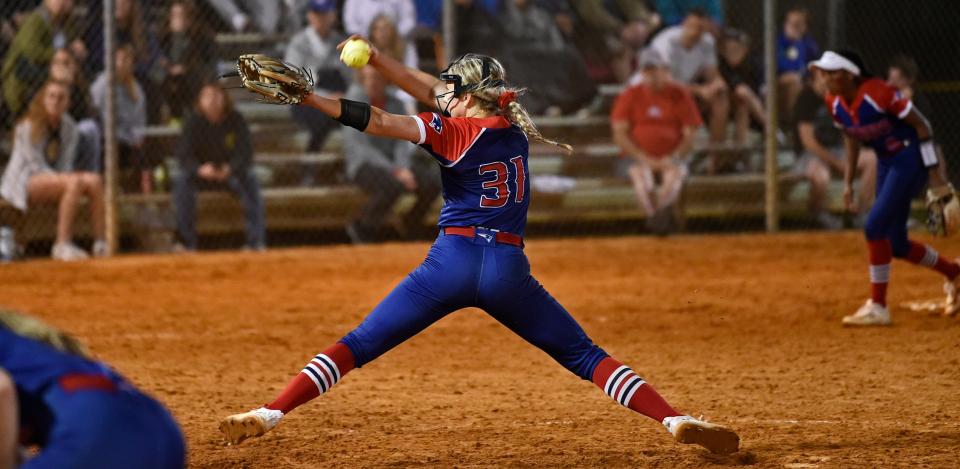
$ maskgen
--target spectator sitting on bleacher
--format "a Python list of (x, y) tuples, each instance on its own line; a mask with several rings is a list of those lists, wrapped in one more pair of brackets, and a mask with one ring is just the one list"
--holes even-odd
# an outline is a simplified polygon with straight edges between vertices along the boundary
[[(797, 157), (795, 172), (804, 176), (811, 183), (808, 207), (811, 215), (820, 226), (827, 229), (840, 229), (843, 225), (841, 220), (830, 214), (825, 203), (830, 181), (836, 175), (842, 176), (845, 170), (845, 151), (843, 145), (843, 134), (835, 125), (828, 108), (824, 104), (824, 95), (828, 91), (823, 71), (814, 70), (807, 77), (805, 85), (796, 102), (794, 120), (797, 124), (794, 144)], [(859, 222), (864, 222), (863, 218), (872, 205), (876, 180), (877, 162), (875, 154), (870, 149), (862, 149), (858, 161), (858, 171), (860, 178)]]
[(766, 123), (766, 114), (761, 100), (759, 96), (762, 78), (762, 70), (757, 60), (750, 53), (749, 39), (744, 31), (728, 28), (723, 31), (720, 42), (719, 53), (719, 70), (730, 91), (730, 95), (733, 118), (735, 123), (734, 142), (739, 145), (746, 144), (747, 135), (752, 121), (762, 128)]
[(161, 38), (160, 79), (170, 118), (175, 123), (180, 123), (194, 101), (200, 84), (216, 78), (216, 70), (212, 52), (215, 45), (213, 38), (199, 20), (191, 3), (183, 0), (177, 0), (170, 4), (167, 25)]
[(76, 121), (79, 137), (77, 147), (77, 153), (74, 169), (78, 171), (85, 171), (99, 173), (101, 169), (102, 134), (98, 120), (97, 112), (92, 103), (87, 80), (84, 79), (79, 66), (69, 49), (61, 48), (55, 52), (51, 61), (49, 71), (50, 79), (67, 84), (71, 87), (70, 94), (70, 106), (67, 113)]
[[(656, 12), (652, 11), (644, 1), (628, 0), (618, 0), (611, 2), (603, 0), (569, 0), (565, 2), (556, 2), (552, 0), (543, 0), (541, 4), (550, 4), (561, 32), (570, 37), (584, 58), (591, 76), (596, 82), (621, 83), (627, 81), (632, 71), (632, 61), (651, 33), (660, 26), (661, 18)], [(563, 4), (568, 4), (574, 14), (570, 17), (560, 9)]]
[[(415, 52), (399, 34), (394, 20), (386, 14), (379, 14), (370, 24), (370, 29), (367, 36), (373, 47), (382, 53), (389, 55), (396, 60), (411, 68), (418, 68), (418, 59)], [(402, 90), (396, 88), (391, 90), (403, 103), (406, 114), (414, 115), (417, 111), (416, 99)]]
[[(695, 9), (689, 12), (681, 25), (670, 27), (662, 31), (652, 40), (651, 45), (671, 66), (671, 74), (673, 79), (689, 87), (702, 109), (706, 112), (710, 133), (710, 142), (715, 145), (723, 143), (726, 139), (728, 117), (730, 108), (729, 89), (719, 72), (714, 38), (708, 32), (710, 21), (705, 10)], [(710, 171), (715, 173), (719, 168), (720, 161), (716, 152), (711, 152)]]
[[(795, 6), (788, 10), (784, 18), (783, 30), (777, 42), (777, 58), (780, 116), (788, 119), (794, 115), (793, 109), (800, 92), (804, 86), (804, 78), (807, 74), (807, 64), (811, 61), (816, 60), (820, 54), (819, 48), (809, 31), (810, 11), (803, 7)], [(789, 124), (785, 118), (780, 120)]]
[(273, 34), (277, 32), (281, 23), (283, 8), (283, 2), (279, 0), (206, 0), (220, 16), (222, 20), (233, 27), (234, 31), (240, 33), (255, 30), (265, 34)]
[(249, 129), (242, 115), (234, 110), (231, 100), (224, 90), (216, 83), (210, 83), (203, 86), (198, 95), (196, 112), (186, 120), (176, 148), (176, 154), (180, 171), (173, 184), (173, 194), (176, 211), (177, 231), (182, 248), (191, 251), (197, 249), (197, 236), (195, 227), (197, 191), (203, 189), (230, 190), (239, 198), (245, 213), (246, 248), (258, 251), (264, 250), (266, 246), (265, 221), (264, 207), (259, 185), (253, 170), (253, 148)]
[[(911, 100), (915, 109), (921, 113), (927, 120), (932, 129), (936, 130), (936, 124), (938, 120), (934, 113), (932, 103), (926, 95), (917, 89), (916, 85), (919, 75), (919, 67), (917, 63), (912, 57), (902, 54), (897, 54), (891, 59), (887, 75), (887, 82), (899, 90), (904, 97)], [(943, 153), (943, 148), (937, 142), (937, 150), (940, 155), (940, 164), (937, 166), (943, 180), (949, 180), (947, 168), (947, 161)]]
[[(641, 54), (639, 64), (644, 75), (641, 83), (627, 88), (616, 100), (611, 115), (611, 126), (614, 140), (629, 161), (628, 172), (639, 204), (647, 218), (648, 227), (655, 232), (666, 234), (673, 222), (673, 205), (679, 195), (688, 172), (687, 168), (696, 129), (703, 124), (699, 112), (689, 90), (670, 80), (669, 65), (655, 49), (647, 48)], [(659, 187), (654, 184), (657, 176), (661, 179)]]
[(567, 44), (550, 14), (534, 4), (532, 0), (510, 0), (504, 3), (504, 13), (500, 19), (503, 29), (503, 38), (509, 46), (500, 55), (505, 67), (512, 71), (511, 82), (519, 86), (525, 86), (530, 89), (523, 99), (524, 105), (531, 114), (557, 115), (579, 110), (589, 103), (596, 94), (596, 86), (591, 79), (584, 60), (572, 46)]
[[(122, 44), (115, 50), (115, 71), (114, 82), (116, 135), (119, 167), (123, 170), (129, 171), (130, 175), (121, 179), (121, 187), (128, 191), (152, 192), (152, 172), (157, 163), (149, 161), (143, 146), (147, 117), (146, 113), (148, 97), (134, 75), (134, 65), (135, 61), (134, 48), (129, 44)], [(99, 75), (91, 86), (90, 91), (94, 104), (101, 114), (101, 118), (105, 121), (106, 109), (107, 77), (105, 72)]]
[[(347, 89), (350, 79), (349, 69), (339, 60), (339, 53), (335, 48), (343, 39), (343, 35), (334, 29), (337, 14), (334, 0), (310, 0), (307, 13), (308, 26), (294, 36), (287, 45), (284, 61), (306, 68), (314, 74), (316, 93), (333, 98), (341, 97)], [(306, 149), (309, 153), (321, 150), (330, 132), (340, 127), (339, 123), (320, 112), (308, 106), (291, 106), (291, 112), (294, 120), (301, 126), (307, 129), (310, 134)]]
[(98, 257), (106, 255), (103, 190), (101, 177), (97, 174), (88, 172), (77, 172), (73, 166), (76, 156), (78, 136), (74, 121), (67, 113), (70, 98), (68, 85), (48, 80), (35, 95), (26, 114), (16, 127), (11, 158), (0, 181), (0, 195), (21, 212), (38, 203), (58, 203), (58, 211), (56, 237), (51, 254), (54, 259), (66, 261), (80, 260), (89, 257), (85, 251), (72, 242), (74, 218), (82, 197), (86, 196), (94, 235), (93, 254)]
[(46, 80), (49, 63), (56, 49), (67, 47), (81, 61), (85, 59), (87, 52), (86, 46), (80, 38), (79, 26), (72, 13), (74, 0), (44, 0), (43, 4), (28, 15), (17, 32), (4, 60), (0, 73), (3, 89), (3, 97), (11, 119), (19, 118), (39, 85)]
[[(373, 136), (347, 128), (344, 133), (344, 152), (347, 176), (367, 194), (368, 198), (357, 219), (348, 226), (347, 232), (353, 242), (360, 243), (384, 240), (389, 234), (387, 225), (391, 210), (400, 196), (407, 192), (416, 194), (416, 201), (411, 209), (401, 218), (401, 230), (409, 234), (418, 234), (423, 228), (423, 217), (430, 208), (440, 192), (439, 178), (434, 165), (423, 165), (414, 160), (419, 151), (414, 143)], [(348, 99), (365, 102), (391, 113), (405, 113), (404, 106), (387, 87), (386, 80), (371, 67), (366, 67), (358, 71), (358, 84), (353, 85), (347, 95)]]
[(0, 57), (4, 57), (9, 46), (13, 40), (17, 31), (31, 10), (35, 9), (39, 4), (40, 0), (4, 0), (0, 5)]

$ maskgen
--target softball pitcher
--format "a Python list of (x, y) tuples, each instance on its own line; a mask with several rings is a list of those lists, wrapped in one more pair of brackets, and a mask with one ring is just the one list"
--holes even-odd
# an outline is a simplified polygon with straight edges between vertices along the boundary
[(944, 288), (946, 295), (944, 314), (953, 317), (960, 309), (958, 294), (960, 267), (956, 261), (945, 258), (930, 246), (909, 239), (906, 227), (913, 198), (920, 194), (930, 177), (931, 185), (927, 200), (936, 204), (941, 199), (956, 203), (952, 187), (946, 183), (942, 174), (929, 123), (898, 90), (881, 79), (870, 76), (858, 54), (848, 51), (826, 51), (820, 59), (809, 64), (810, 68), (826, 74), (829, 92), (824, 98), (837, 126), (844, 130), (846, 154), (844, 197), (848, 210), (853, 208), (853, 183), (861, 145), (868, 145), (876, 152), (878, 163), (876, 198), (865, 225), (870, 267), (871, 296), (858, 311), (843, 318), (842, 324), (852, 326), (875, 326), (892, 324), (886, 303), (891, 261), (894, 257), (935, 270), (946, 278)]
[[(390, 81), (438, 111), (409, 116), (389, 114), (366, 103), (328, 99), (304, 90), (302, 101), (347, 125), (370, 134), (416, 142), (433, 156), (441, 168), (444, 203), (439, 219), (440, 233), (422, 264), (405, 278), (354, 330), (310, 360), (274, 401), (261, 408), (227, 417), (220, 424), (221, 431), (233, 444), (266, 433), (296, 407), (332, 389), (350, 370), (363, 366), (450, 313), (466, 307), (478, 307), (581, 378), (593, 382), (618, 403), (662, 423), (678, 442), (698, 444), (715, 453), (727, 454), (739, 450), (739, 435), (724, 427), (698, 420), (674, 410), (641, 376), (597, 347), (572, 317), (531, 275), (523, 238), (530, 198), (528, 138), (572, 149), (543, 138), (516, 97), (521, 90), (508, 87), (501, 62), (487, 56), (466, 54), (449, 65), (437, 78), (407, 67), (372, 49), (369, 63)], [(239, 66), (246, 87), (275, 99), (278, 89), (263, 90), (264, 77), (252, 73), (262, 65)], [(281, 91), (279, 102), (299, 102), (298, 92)]]

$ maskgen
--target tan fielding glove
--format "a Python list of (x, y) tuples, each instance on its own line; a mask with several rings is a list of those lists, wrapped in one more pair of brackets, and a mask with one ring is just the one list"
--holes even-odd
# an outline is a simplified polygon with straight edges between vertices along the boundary
[(314, 83), (312, 75), (309, 70), (286, 63), (281, 60), (258, 54), (246, 54), (239, 57), (237, 63), (237, 70), (242, 80), (242, 85), (249, 90), (260, 95), (260, 101), (272, 104), (299, 104), (313, 91)]
[(960, 201), (951, 183), (943, 186), (928, 189), (927, 194), (927, 204), (928, 216), (927, 223), (929, 231), (936, 236), (950, 236), (956, 233), (960, 227)]

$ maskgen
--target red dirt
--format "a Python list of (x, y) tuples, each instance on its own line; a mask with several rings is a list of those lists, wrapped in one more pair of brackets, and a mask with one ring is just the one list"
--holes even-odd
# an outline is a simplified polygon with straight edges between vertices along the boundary
[[(330, 393), (290, 414), (275, 431), (237, 446), (224, 446), (216, 429), (219, 418), (266, 403), (316, 353), (351, 329), (426, 253), (425, 243), (162, 257), (129, 257), (71, 265), (39, 261), (0, 267), (0, 304), (36, 314), (78, 335), (99, 356), (170, 407), (189, 439), (191, 467), (667, 467), (754, 464), (759, 467), (955, 467), (960, 449), (960, 321), (895, 308), (893, 328), (854, 330), (841, 328), (838, 320), (858, 307), (867, 294), (865, 249), (858, 233), (695, 237), (534, 240), (527, 247), (535, 274), (609, 353), (629, 364), (681, 410), (735, 427), (741, 434), (744, 450), (732, 457), (714, 457), (697, 448), (675, 445), (660, 425), (618, 406), (590, 383), (579, 380), (476, 309), (457, 312), (347, 378)], [(899, 262), (895, 264), (890, 303), (940, 295), (940, 281), (933, 273)], [(937, 242), (943, 251), (960, 253), (960, 241)]]

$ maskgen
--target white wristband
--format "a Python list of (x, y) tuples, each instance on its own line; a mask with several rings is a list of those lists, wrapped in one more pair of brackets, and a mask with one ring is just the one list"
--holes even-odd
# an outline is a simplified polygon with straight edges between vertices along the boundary
[(925, 167), (930, 168), (938, 165), (938, 158), (935, 145), (932, 139), (920, 142), (920, 154)]

